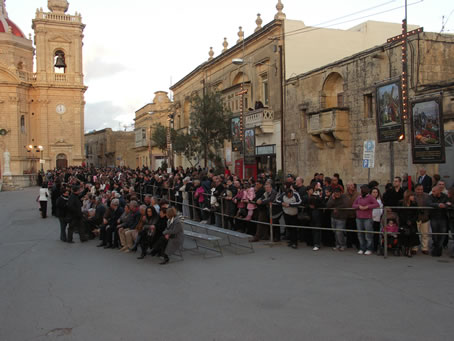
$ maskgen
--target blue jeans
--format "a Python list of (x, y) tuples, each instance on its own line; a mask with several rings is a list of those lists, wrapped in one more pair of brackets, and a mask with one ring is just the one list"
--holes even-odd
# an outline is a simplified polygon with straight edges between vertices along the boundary
[[(358, 237), (360, 245), (360, 250), (365, 251), (373, 251), (373, 234), (367, 233), (358, 233)], [(373, 232), (373, 223), (372, 219), (368, 219), (358, 218), (356, 220), (357, 226), (357, 230), (360, 231), (366, 231)]]
[[(431, 228), (433, 233), (447, 233), (448, 228), (447, 221), (446, 219), (442, 218), (432, 218), (430, 221)], [(433, 244), (433, 249), (442, 250), (443, 248), (443, 244), (446, 236), (444, 235), (434, 235), (432, 236)]]
[[(336, 246), (338, 248), (346, 248), (346, 243), (345, 232), (343, 231), (334, 231), (335, 236)], [(346, 220), (344, 219), (339, 219), (331, 218), (331, 226), (333, 230), (339, 229), (343, 230), (346, 226)]]

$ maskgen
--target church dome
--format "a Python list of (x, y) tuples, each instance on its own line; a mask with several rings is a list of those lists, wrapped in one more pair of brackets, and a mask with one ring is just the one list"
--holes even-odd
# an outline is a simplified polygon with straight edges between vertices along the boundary
[(25, 38), (25, 36), (18, 26), (13, 22), (10, 19), (6, 18), (0, 17), (0, 33), (7, 33), (9, 32), (9, 28), (11, 28), (11, 33), (16, 36), (18, 37)]
[(9, 33), (11, 29), (12, 34), (18, 37), (25, 38), (25, 36), (18, 26), (12, 21), (9, 19), (6, 10), (5, 0), (0, 0), (0, 33)]

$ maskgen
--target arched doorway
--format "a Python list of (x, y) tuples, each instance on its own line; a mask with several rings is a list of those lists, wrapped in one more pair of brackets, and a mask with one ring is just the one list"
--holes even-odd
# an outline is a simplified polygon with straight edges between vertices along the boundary
[(68, 165), (67, 156), (64, 154), (58, 154), (57, 157), (56, 164), (56, 168), (59, 169), (63, 169), (68, 167)]

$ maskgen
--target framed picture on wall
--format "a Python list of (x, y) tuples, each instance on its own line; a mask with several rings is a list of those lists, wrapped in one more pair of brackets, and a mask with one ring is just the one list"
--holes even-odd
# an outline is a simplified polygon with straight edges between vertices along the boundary
[(430, 99), (425, 99), (411, 102), (411, 108), (412, 112), (411, 119), (411, 128), (413, 163), (417, 164), (432, 163), (445, 163), (445, 155), (444, 134), (442, 112), (442, 107), (440, 98), (434, 98)]
[(389, 83), (377, 87), (377, 103), (376, 107), (377, 117), (377, 137), (379, 143), (386, 142), (397, 141), (404, 132), (404, 129), (402, 117), (402, 107), (400, 81)]

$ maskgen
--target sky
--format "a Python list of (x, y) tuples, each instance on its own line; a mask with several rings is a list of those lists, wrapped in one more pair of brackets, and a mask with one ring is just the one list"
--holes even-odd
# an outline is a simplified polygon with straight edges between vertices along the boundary
[[(231, 0), (227, 1), (211, 0), (70, 0), (68, 14), (81, 13), (83, 22), (86, 26), (84, 33), (84, 64), (85, 84), (89, 87), (86, 93), (85, 131), (99, 130), (110, 127), (115, 130), (124, 129), (124, 125), (132, 125), (136, 110), (151, 102), (156, 91), (168, 91), (169, 87), (208, 59), (209, 47), (213, 47), (216, 56), (220, 54), (225, 36), (231, 48), (238, 39), (238, 27), (242, 26), (246, 37), (252, 34), (256, 26), (257, 13), (261, 14), (263, 26), (273, 20), (276, 13), (277, 0)], [(404, 0), (323, 0), (315, 1), (293, 0), (282, 0), (287, 19), (302, 20), (308, 26), (317, 26), (346, 29), (368, 20), (373, 20), (400, 23), (404, 16)], [(454, 34), (454, 2), (450, 0), (408, 0), (408, 23), (425, 27), (425, 31), (440, 32), (444, 25), (444, 32)], [(28, 37), (36, 9), (41, 7), (47, 11), (47, 0), (6, 0), (9, 18), (15, 22)]]

